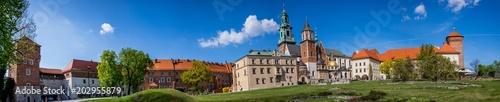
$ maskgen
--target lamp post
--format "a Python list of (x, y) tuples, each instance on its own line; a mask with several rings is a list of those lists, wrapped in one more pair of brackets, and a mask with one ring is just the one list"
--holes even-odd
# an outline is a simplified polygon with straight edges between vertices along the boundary
[[(88, 77), (87, 79), (88, 83), (87, 81), (88, 84), (89, 89), (90, 87), (90, 79), (89, 81), (90, 75), (89, 77), (90, 68), (91, 67), (87, 66), (87, 70), (88, 68), (87, 73), (88, 71), (87, 76)], [(89, 95), (89, 97), (90, 97), (90, 96)]]
[(179, 59), (175, 60), (171, 59), (174, 73), (173, 81), (174, 80), (172, 84), (173, 84), (172, 87), (174, 89), (175, 89), (176, 81), (177, 81), (176, 76), (177, 74), (175, 69), (175, 65), (179, 64), (180, 63), (181, 63)]

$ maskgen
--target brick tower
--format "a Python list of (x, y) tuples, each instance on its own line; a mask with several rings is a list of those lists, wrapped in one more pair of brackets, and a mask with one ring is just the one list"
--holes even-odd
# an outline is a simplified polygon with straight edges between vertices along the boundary
[[(10, 65), (9, 72), (9, 77), (13, 78), (15, 82), (15, 87), (20, 89), (24, 89), (26, 85), (26, 89), (31, 89), (31, 86), (33, 86), (33, 89), (41, 89), (39, 64), (41, 59), (40, 50), (41, 46), (33, 41), (29, 38), (25, 36), (24, 36), (15, 42), (17, 48), (19, 52), (15, 54), (19, 59), (20, 57), (20, 62), (15, 63)], [(38, 94), (31, 94), (27, 95), (21, 94), (16, 94), (14, 99), (18, 101), (25, 102), (35, 102), (42, 101), (40, 95)]]
[(302, 37), (302, 40), (300, 44), (301, 50), (301, 54), (302, 62), (306, 64), (307, 66), (308, 71), (310, 72), (309, 76), (311, 77), (311, 81), (313, 82), (317, 82), (313, 80), (315, 80), (318, 78), (317, 71), (317, 59), (316, 42), (313, 38), (314, 32), (310, 27), (307, 20), (306, 21), (304, 27), (301, 33)]
[(464, 37), (458, 33), (457, 33), (455, 29), (454, 31), (449, 34), (446, 38), (446, 43), (448, 44), (457, 51), (460, 52), (459, 57), (459, 68), (464, 68), (464, 58), (463, 45), (463, 41)]

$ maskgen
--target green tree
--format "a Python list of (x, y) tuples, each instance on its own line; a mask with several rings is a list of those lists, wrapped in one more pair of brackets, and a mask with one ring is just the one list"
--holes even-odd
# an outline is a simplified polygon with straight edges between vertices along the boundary
[(438, 60), (435, 53), (434, 48), (435, 47), (429, 44), (425, 44), (420, 47), (420, 52), (417, 56), (417, 65), (421, 74), (422, 76), (423, 74), (423, 78), (431, 79), (433, 81), (437, 81), (438, 79), (438, 74), (436, 71), (438, 70), (437, 65)]
[(387, 78), (390, 78), (391, 76), (391, 71), (393, 67), (394, 63), (394, 61), (390, 60), (386, 60), (388, 61), (385, 61), (381, 64), (379, 68), (381, 72), (382, 73), (387, 75)]
[(114, 51), (108, 50), (104, 50), (101, 56), (101, 61), (97, 67), (100, 84), (101, 87), (114, 87), (119, 86), (123, 79), (119, 69), (118, 68), (117, 56)]
[(5, 102), (7, 102), (7, 99), (12, 100), (13, 100), (14, 96), (14, 92), (15, 82), (13, 78), (8, 77), (6, 78), (5, 87), (3, 88), (2, 95), (0, 97), (1, 100), (0, 101)]
[(208, 66), (201, 62), (195, 60), (194, 62), (193, 60), (192, 66), (193, 68), (189, 70), (182, 73), (181, 76), (181, 80), (185, 83), (189, 84), (191, 86), (189, 89), (194, 91), (195, 90), (201, 91), (200, 90), (199, 86), (198, 88), (198, 83), (205, 81), (207, 81), (211, 82), (212, 80), (212, 74), (210, 71)]
[(394, 73), (395, 77), (393, 80), (396, 80), (396, 78), (404, 82), (410, 80), (412, 77), (413, 79), (414, 70), (414, 66), (412, 60), (408, 58), (405, 59), (401, 58), (397, 58), (395, 61), (393, 68), (393, 72), (391, 73)]
[[(23, 56), (23, 54), (18, 52), (20, 48), (21, 49), (26, 50), (30, 50), (33, 48), (30, 46), (26, 47), (26, 44), (22, 42), (17, 44), (16, 42), (20, 37), (21, 35), (31, 37), (32, 40), (36, 35), (34, 32), (36, 29), (36, 25), (35, 27), (32, 18), (30, 22), (27, 19), (27, 9), (30, 3), (26, 0), (2, 0), (0, 3), (0, 15), (1, 13), (0, 20), (0, 92), (3, 92), (4, 83), (4, 76), (8, 69), (10, 64), (18, 62)], [(31, 26), (26, 26), (26, 23), (30, 23)], [(30, 47), (30, 49), (27, 48)]]
[(492, 64), (495, 72), (500, 72), (500, 61), (495, 60)]
[(118, 59), (119, 59), (119, 66), (121, 66), (121, 71), (123, 78), (124, 85), (128, 88), (128, 92), (126, 93), (130, 94), (131, 89), (136, 87), (143, 83), (144, 79), (144, 75), (148, 72), (148, 68), (154, 68), (153, 63), (151, 59), (150, 60), (149, 55), (141, 51), (136, 50), (131, 48), (122, 48), (122, 50), (120, 51)]
[(478, 67), (479, 72), (477, 73), (481, 76), (485, 76), (487, 74), (483, 74), (487, 72), (486, 66), (482, 64), (479, 64)]
[(480, 72), (478, 68), (479, 63), (480, 63), (478, 59), (473, 60), (470, 64), (471, 68), (475, 71), (476, 75), (475, 79), (476, 81), (479, 75), (479, 71)]
[(436, 72), (438, 73), (438, 77), (443, 80), (447, 80), (447, 79), (456, 77), (458, 73), (455, 70), (455, 69), (457, 66), (457, 65), (450, 61), (450, 59), (443, 56), (437, 56), (438, 60), (438, 66), (437, 64), (438, 70)]

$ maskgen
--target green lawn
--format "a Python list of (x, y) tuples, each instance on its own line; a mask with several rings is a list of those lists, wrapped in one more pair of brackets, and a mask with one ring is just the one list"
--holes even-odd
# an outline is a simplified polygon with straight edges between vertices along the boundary
[[(212, 102), (227, 101), (239, 102), (254, 101), (287, 101), (292, 99), (301, 98), (317, 95), (321, 92), (330, 92), (337, 94), (341, 91), (352, 91), (366, 95), (368, 94), (370, 90), (379, 90), (389, 93), (383, 100), (399, 98), (414, 100), (435, 100), (439, 102), (472, 102), (479, 101), (483, 102), (485, 101), (489, 102), (500, 101), (500, 81), (459, 81), (463, 83), (470, 83), (479, 85), (483, 85), (480, 87), (470, 87), (458, 90), (442, 89), (431, 89), (427, 88), (425, 89), (422, 87), (441, 86), (459, 86), (458, 84), (448, 83), (415, 82), (411, 84), (406, 83), (388, 84), (386, 83), (393, 83), (386, 81), (374, 81), (368, 82), (358, 81), (350, 84), (334, 85), (324, 85), (320, 86), (308, 85), (302, 85), (285, 87), (268, 89), (246, 91), (240, 92), (227, 93), (188, 97), (186, 101)], [(139, 100), (129, 100), (133, 97), (128, 96), (117, 99), (105, 100), (108, 101), (141, 101)], [(309, 101), (316, 102), (320, 102), (340, 100), (341, 99), (317, 99)], [(184, 101), (171, 98), (161, 98), (165, 101), (167, 100)], [(329, 90), (333, 88), (339, 88), (342, 90)], [(154, 93), (157, 95), (165, 94), (165, 92), (161, 93)], [(136, 98), (139, 96), (133, 94), (132, 96)], [(140, 97), (151, 97), (144, 95)], [(186, 95), (182, 93), (174, 93), (178, 94)]]

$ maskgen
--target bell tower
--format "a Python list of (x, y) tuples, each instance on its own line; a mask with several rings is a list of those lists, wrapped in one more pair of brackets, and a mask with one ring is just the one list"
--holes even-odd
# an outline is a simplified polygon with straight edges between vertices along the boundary
[(448, 44), (457, 51), (460, 52), (459, 57), (459, 68), (464, 68), (464, 58), (463, 45), (463, 41), (464, 37), (455, 31), (457, 30), (455, 28), (454, 31), (449, 34), (446, 38), (446, 43)]
[(309, 25), (307, 19), (306, 21), (304, 27), (301, 33), (302, 37), (301, 46), (301, 51), (302, 61), (305, 63), (311, 62), (315, 63), (317, 59), (316, 47), (316, 42), (313, 38), (314, 31), (311, 29)]
[(281, 15), (281, 24), (279, 30), (280, 36), (278, 42), (278, 46), (281, 53), (285, 53), (285, 52), (287, 45), (295, 45), (296, 43), (294, 39), (294, 36), (292, 32), (292, 26), (289, 21), (287, 12), (285, 10), (285, 6), (283, 3), (283, 11)]

